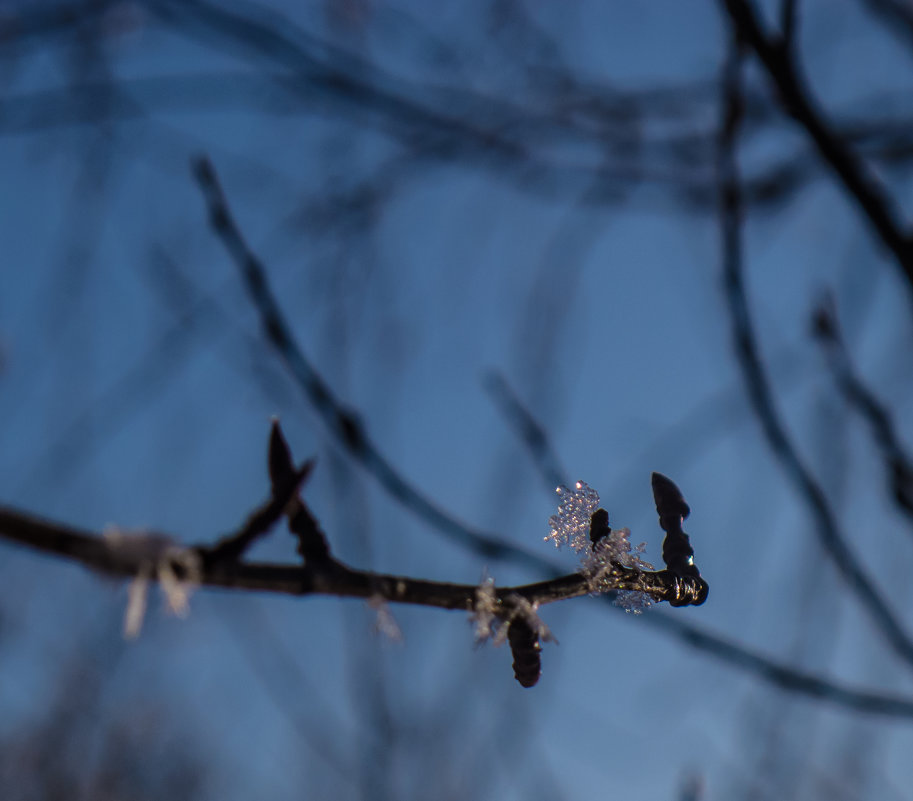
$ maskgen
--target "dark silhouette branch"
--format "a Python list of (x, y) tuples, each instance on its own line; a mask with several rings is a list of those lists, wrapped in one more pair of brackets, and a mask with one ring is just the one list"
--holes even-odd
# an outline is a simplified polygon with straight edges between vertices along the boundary
[(503, 376), (497, 372), (492, 372), (486, 377), (484, 385), (504, 417), (528, 451), (538, 472), (542, 477), (547, 489), (552, 490), (561, 485), (567, 483), (566, 474), (544, 428), (521, 401)]
[(862, 0), (862, 5), (868, 8), (875, 18), (880, 18), (886, 31), (901, 40), (908, 47), (913, 46), (913, 9), (908, 2), (901, 0)]
[(743, 274), (741, 234), (743, 211), (736, 153), (741, 117), (741, 47), (736, 43), (726, 66), (723, 85), (723, 115), (721, 123), (719, 154), (720, 214), (724, 287), (736, 353), (751, 404), (762, 426), (763, 432), (774, 456), (813, 516), (817, 537), (849, 588), (858, 599), (893, 650), (905, 661), (913, 667), (913, 642), (872, 580), (852, 552), (824, 492), (789, 437), (775, 405), (772, 391), (762, 363), (749, 309)]
[(889, 411), (856, 372), (843, 339), (833, 304), (826, 300), (815, 311), (813, 318), (813, 331), (824, 349), (832, 372), (839, 388), (847, 402), (869, 425), (885, 464), (888, 490), (897, 507), (909, 521), (913, 523), (913, 460), (901, 442)]
[(868, 714), (913, 720), (913, 699), (892, 695), (851, 688), (772, 659), (745, 646), (700, 628), (679, 616), (668, 614), (648, 614), (641, 617), (643, 623), (673, 633), (689, 646), (732, 667), (749, 673), (753, 676), (785, 692), (819, 700), (853, 711)]
[(783, 38), (766, 31), (751, 0), (721, 0), (731, 20), (737, 38), (754, 51), (775, 87), (784, 111), (803, 129), (814, 144), (820, 156), (831, 168), (885, 246), (893, 254), (895, 262), (905, 279), (909, 290), (913, 293), (913, 242), (893, 200), (877, 177), (859, 157), (836, 135), (834, 127), (807, 85), (791, 49)]
[(206, 158), (194, 161), (194, 173), (208, 207), (212, 227), (240, 270), (248, 293), (259, 314), (268, 342), (286, 365), (294, 379), (337, 442), (382, 485), (390, 495), (446, 536), (491, 559), (506, 559), (541, 570), (544, 562), (525, 549), (503, 542), (492, 534), (471, 528), (440, 508), (405, 480), (369, 437), (357, 415), (343, 406), (297, 344), (270, 288), (264, 267), (248, 246), (232, 216), (214, 169)]

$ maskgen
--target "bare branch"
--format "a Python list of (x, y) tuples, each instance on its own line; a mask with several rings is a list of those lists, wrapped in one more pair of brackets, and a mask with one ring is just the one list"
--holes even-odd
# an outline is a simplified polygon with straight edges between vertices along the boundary
[(206, 158), (194, 161), (194, 173), (208, 206), (212, 226), (242, 273), (246, 288), (258, 312), (269, 343), (284, 362), (304, 394), (340, 445), (378, 481), (391, 496), (449, 538), (491, 559), (506, 559), (541, 570), (544, 562), (525, 549), (502, 541), (490, 533), (471, 528), (440, 508), (407, 481), (380, 451), (368, 435), (356, 414), (342, 405), (297, 344), (269, 286), (264, 267), (247, 245), (229, 210), (224, 194), (213, 167)]
[(505, 418), (529, 452), (548, 489), (553, 490), (566, 482), (565, 472), (544, 428), (520, 400), (503, 375), (497, 372), (492, 372), (486, 377), (485, 386)]
[(901, 442), (890, 413), (887, 408), (865, 384), (855, 370), (841, 333), (835, 310), (832, 303), (825, 301), (814, 312), (813, 331), (825, 350), (830, 367), (840, 389), (850, 406), (869, 423), (875, 441), (881, 452), (886, 468), (886, 480), (890, 494), (899, 509), (909, 521), (913, 522), (913, 459)]

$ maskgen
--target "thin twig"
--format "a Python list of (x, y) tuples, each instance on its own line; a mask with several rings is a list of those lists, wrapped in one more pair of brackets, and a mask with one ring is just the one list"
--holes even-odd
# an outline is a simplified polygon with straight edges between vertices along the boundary
[(913, 666), (913, 642), (851, 550), (823, 490), (799, 455), (777, 411), (768, 379), (762, 364), (749, 310), (743, 275), (741, 232), (743, 212), (736, 154), (736, 143), (740, 122), (741, 96), (741, 48), (736, 44), (726, 66), (719, 154), (720, 208), (724, 286), (736, 352), (751, 403), (774, 455), (813, 517), (817, 536), (851, 591), (859, 600), (894, 651), (909, 664)]
[(711, 633), (676, 615), (666, 614), (649, 614), (642, 617), (644, 623), (673, 633), (690, 646), (734, 668), (745, 671), (783, 691), (816, 699), (857, 712), (913, 720), (913, 699), (852, 688), (779, 662), (719, 635)]
[(213, 564), (222, 561), (235, 561), (241, 558), (257, 539), (265, 535), (282, 516), (313, 468), (314, 463), (312, 459), (295, 471), (284, 477), (282, 482), (273, 482), (273, 493), (271, 498), (251, 514), (243, 526), (236, 532), (225, 536), (213, 546), (204, 550), (204, 559)]
[(908, 2), (901, 0), (862, 0), (862, 4), (868, 8), (876, 18), (880, 17), (887, 31), (900, 39), (908, 46), (913, 46), (913, 9)]

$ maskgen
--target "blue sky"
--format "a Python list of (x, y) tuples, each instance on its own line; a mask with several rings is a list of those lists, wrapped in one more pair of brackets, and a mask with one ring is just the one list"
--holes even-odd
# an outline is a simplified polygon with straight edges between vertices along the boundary
[[(279, 416), (295, 455), (319, 459), (306, 496), (339, 557), (356, 566), (444, 581), (475, 582), (486, 568), (500, 585), (542, 578), (516, 566), (484, 563), (402, 508), (340, 450), (266, 344), (235, 267), (210, 229), (189, 160), (207, 153), (218, 171), (237, 221), (258, 256), (303, 349), (343, 403), (357, 411), (375, 443), (414, 485), (462, 520), (532, 549), (572, 571), (576, 560), (543, 542), (556, 500), (485, 387), (486, 375), (501, 373), (548, 432), (569, 480), (582, 479), (598, 490), (611, 517), (659, 563), (661, 543), (648, 477), (656, 469), (676, 480), (693, 510), (686, 526), (712, 593), (703, 608), (663, 611), (775, 658), (852, 685), (909, 696), (912, 683), (820, 552), (805, 508), (775, 464), (749, 406), (732, 348), (723, 295), (718, 225), (712, 210), (682, 203), (660, 185), (639, 185), (617, 204), (586, 204), (586, 187), (537, 193), (481, 161), (424, 157), (398, 172), (388, 166), (405, 148), (372, 114), (288, 90), (276, 76), (289, 66), (261, 54), (227, 52), (223, 39), (182, 35), (142, 3), (113, 5), (91, 35), (2, 45), (4, 111), (0, 110), (0, 234), (5, 262), (0, 274), (0, 482), (3, 502), (85, 527), (165, 530), (186, 542), (207, 541), (234, 527), (268, 493), (265, 450), (271, 416)], [(0, 704), (10, 730), (36, 719), (74, 654), (82, 654), (105, 690), (89, 740), (120, 718), (142, 722), (205, 760), (208, 797), (288, 796), (405, 797), (432, 778), (469, 796), (518, 797), (532, 782), (543, 796), (674, 798), (688, 775), (703, 776), (709, 798), (731, 798), (764, 781), (764, 752), (811, 798), (842, 777), (849, 797), (893, 798), (909, 781), (910, 723), (867, 718), (771, 690), (757, 679), (689, 649), (654, 625), (589, 598), (557, 604), (542, 613), (561, 645), (545, 645), (543, 678), (528, 692), (513, 682), (507, 649), (476, 648), (462, 614), (394, 608), (406, 642), (396, 645), (371, 637), (372, 615), (357, 601), (196, 594), (187, 620), (169, 618), (154, 599), (139, 641), (121, 642), (126, 589), (69, 565), (3, 546)], [(909, 291), (824, 171), (784, 207), (751, 214), (745, 233), (747, 283), (764, 359), (791, 434), (826, 489), (861, 560), (876, 573), (900, 614), (909, 604), (910, 535), (885, 498), (882, 464), (864, 425), (845, 408), (808, 329), (809, 314), (824, 291), (833, 291), (856, 363), (910, 442)], [(460, 110), (466, 91), (539, 114), (548, 92), (524, 71), (533, 47), (495, 38), (485, 3), (368, 5), (360, 22), (334, 23), (324, 2), (270, 8), (301, 27), (291, 37), (323, 54), (316, 40), (334, 43), (437, 108)], [(712, 3), (580, 3), (526, 6), (575, 76), (623, 92), (716, 82), (724, 54), (724, 25)], [(802, 51), (813, 86), (830, 108), (853, 117), (909, 114), (909, 54), (851, 4), (803, 3)], [(128, 109), (92, 125), (43, 121), (35, 93), (98, 80), (127, 88)], [(747, 173), (805, 148), (801, 134), (781, 120), (754, 134), (742, 150)], [(343, 224), (315, 205), (387, 168), (374, 206)], [(279, 530), (253, 554), (263, 559), (292, 560), (293, 541)], [(717, 113), (712, 94), (690, 121), (712, 137)], [(571, 141), (557, 159), (591, 159), (595, 145)], [(901, 204), (911, 199), (901, 170), (886, 175)], [(857, 790), (845, 775), (848, 752), (865, 766)], [(144, 79), (179, 75), (164, 91)], [(28, 10), (25, 4), (6, 4), (7, 19)], [(326, 748), (350, 763), (336, 771)], [(361, 759), (387, 737), (392, 748)], [(645, 149), (641, 169), (660, 169)], [(799, 751), (806, 763), (782, 767)], [(753, 66), (748, 84), (764, 88)]]

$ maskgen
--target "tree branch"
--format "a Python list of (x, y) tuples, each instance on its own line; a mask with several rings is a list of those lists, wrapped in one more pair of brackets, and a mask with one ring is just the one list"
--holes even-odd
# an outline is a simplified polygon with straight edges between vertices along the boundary
[(829, 165), (883, 243), (893, 255), (897, 266), (905, 279), (909, 290), (913, 293), (913, 242), (893, 200), (877, 177), (868, 167), (834, 132), (834, 127), (807, 86), (787, 42), (783, 38), (766, 32), (751, 0), (721, 0), (731, 20), (737, 38), (751, 47), (764, 67), (779, 96), (783, 109), (806, 133), (815, 145), (821, 158)]
[(813, 331), (825, 351), (832, 372), (839, 388), (847, 402), (869, 425), (885, 464), (888, 490), (898, 508), (908, 521), (913, 522), (913, 459), (902, 444), (888, 409), (865, 384), (855, 370), (841, 333), (835, 310), (830, 302), (824, 301), (815, 311), (813, 319)]
[(232, 216), (214, 168), (206, 158), (198, 158), (193, 165), (193, 171), (208, 207), (212, 227), (240, 270), (248, 293), (258, 312), (268, 342), (286, 365), (301, 390), (339, 444), (400, 503), (449, 538), (491, 559), (508, 560), (539, 570), (543, 570), (543, 561), (525, 549), (502, 541), (492, 534), (469, 527), (435, 504), (405, 479), (381, 452), (367, 433), (357, 415), (343, 406), (297, 344), (272, 292), (263, 265), (248, 246)]
[(895, 652), (908, 664), (913, 665), (913, 642), (851, 550), (823, 490), (799, 455), (777, 411), (769, 382), (763, 367), (749, 309), (743, 274), (741, 232), (743, 213), (736, 149), (741, 117), (741, 47), (736, 43), (726, 66), (723, 85), (723, 106), (719, 150), (720, 213), (724, 287), (737, 357), (751, 402), (773, 454), (813, 516), (817, 536), (826, 553), (831, 557), (840, 574)]

